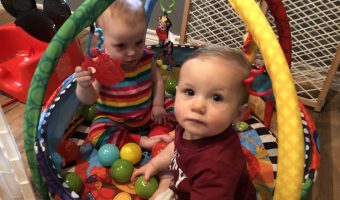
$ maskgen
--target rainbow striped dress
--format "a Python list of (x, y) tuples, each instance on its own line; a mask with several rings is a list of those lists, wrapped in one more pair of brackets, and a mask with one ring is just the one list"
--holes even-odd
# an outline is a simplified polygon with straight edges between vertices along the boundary
[[(152, 56), (154, 55), (147, 50), (145, 50), (141, 60), (137, 67), (131, 71), (125, 72), (125, 77), (123, 81), (111, 86), (101, 86), (98, 101), (97, 99), (96, 110), (97, 114), (92, 123), (89, 133), (89, 139), (95, 146), (99, 147), (106, 143), (113, 143), (128, 132), (136, 133), (140, 135), (146, 135), (150, 132), (149, 128), (152, 123), (151, 119), (152, 97)], [(173, 114), (173, 99), (165, 98), (165, 109)]]

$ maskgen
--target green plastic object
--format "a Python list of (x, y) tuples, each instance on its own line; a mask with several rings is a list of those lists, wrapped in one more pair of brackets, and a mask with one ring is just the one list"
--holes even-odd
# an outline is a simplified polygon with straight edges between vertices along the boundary
[(80, 193), (82, 188), (82, 184), (83, 186), (81, 179), (78, 174), (77, 174), (73, 172), (70, 172), (66, 174), (64, 178), (65, 181), (72, 190), (78, 193)]
[(126, 183), (130, 181), (133, 171), (134, 168), (132, 163), (129, 161), (122, 159), (117, 159), (112, 165), (111, 170), (110, 168), (112, 178), (117, 182), (120, 183)]
[(96, 106), (95, 104), (93, 105), (88, 105), (83, 107), (82, 111), (82, 115), (84, 119), (85, 120), (89, 122), (93, 122), (92, 121), (96, 115)]
[(45, 94), (48, 82), (62, 54), (67, 48), (73, 39), (85, 28), (93, 24), (98, 17), (114, 0), (85, 0), (65, 22), (60, 28), (49, 44), (42, 57), (33, 76), (27, 98), (24, 120), (24, 136), (25, 150), (28, 162), (32, 175), (32, 179), (40, 194), (45, 199), (49, 199), (48, 192), (39, 172), (37, 159), (35, 153), (34, 147), (37, 133), (39, 120), (42, 107), (43, 98)]
[(157, 189), (158, 187), (158, 182), (156, 178), (154, 177), (152, 177), (147, 184), (144, 180), (144, 176), (140, 176), (136, 181), (134, 187), (137, 195), (141, 197), (143, 199), (149, 199)]
[(238, 122), (236, 125), (236, 129), (241, 132), (246, 131), (249, 127), (249, 125), (245, 122), (241, 121), (242, 122)]
[(176, 87), (178, 83), (177, 79), (173, 78), (168, 78), (165, 82), (165, 90), (168, 94), (175, 95), (176, 93)]
[(168, 14), (172, 14), (174, 10), (175, 2), (177, 1), (173, 0), (170, 0), (169, 9), (166, 9), (166, 6), (164, 4), (164, 0), (160, 0), (160, 5), (162, 12)]

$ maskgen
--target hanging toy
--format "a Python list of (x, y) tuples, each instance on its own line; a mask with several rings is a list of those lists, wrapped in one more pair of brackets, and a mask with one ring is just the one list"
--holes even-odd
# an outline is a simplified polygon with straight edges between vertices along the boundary
[(254, 96), (263, 97), (265, 100), (265, 108), (264, 125), (267, 127), (271, 126), (270, 125), (275, 105), (272, 87), (271, 82), (268, 76), (269, 75), (265, 75), (265, 67), (266, 66), (262, 65), (253, 64), (254, 70), (253, 68), (250, 72), (250, 77), (246, 78), (243, 82), (245, 86), (248, 93)]
[(253, 41), (252, 36), (248, 31), (244, 36), (244, 44), (242, 50), (244, 53), (246, 57), (249, 62), (250, 63), (254, 63), (256, 58), (257, 51), (257, 47), (255, 42)]
[[(111, 59), (109, 55), (105, 53), (105, 51), (102, 45), (104, 40), (103, 39), (103, 34), (101, 28), (95, 28), (92, 24), (87, 42), (86, 53), (85, 59), (81, 66), (86, 70), (91, 70), (93, 76), (101, 85), (108, 86), (118, 83), (124, 79), (124, 73), (120, 66), (121, 66), (121, 60), (117, 59)], [(97, 35), (98, 39), (97, 48), (91, 49), (92, 38), (95, 32), (99, 35)]]
[(171, 14), (173, 12), (175, 1), (173, 0), (171, 2), (168, 10), (165, 9), (164, 2), (165, 1), (161, 0), (160, 3), (161, 10), (163, 11), (164, 15), (158, 17), (158, 26), (156, 29), (156, 33), (158, 37), (160, 46), (162, 47), (162, 52), (159, 54), (158, 59), (159, 61), (163, 57), (165, 57), (168, 62), (168, 66), (167, 69), (170, 70), (172, 69), (173, 61), (171, 57), (174, 48), (173, 41), (174, 43), (174, 38), (169, 30), (172, 25), (172, 23), (167, 14)]
[(161, 46), (164, 46), (170, 42), (168, 38), (169, 36), (169, 32), (170, 28), (172, 25), (172, 23), (166, 13), (162, 16), (159, 16), (158, 19), (158, 27), (156, 28), (156, 32), (159, 39), (159, 42)]
[(171, 34), (169, 31), (169, 30), (172, 25), (172, 24), (169, 18), (166, 13), (162, 16), (159, 16), (158, 19), (158, 27), (156, 28), (156, 32), (158, 37), (160, 46), (163, 47), (163, 55), (171, 55), (173, 51), (173, 42), (169, 36)]
[[(272, 117), (275, 105), (274, 97), (272, 93), (272, 89), (271, 81), (268, 75), (264, 72), (265, 66), (253, 64), (253, 66), (258, 70), (252, 69), (251, 72), (251, 76), (244, 81), (247, 91), (254, 96), (264, 97), (265, 103), (265, 110), (263, 118), (264, 123), (265, 127), (269, 127), (271, 122)], [(244, 37), (244, 44), (242, 50), (250, 63), (254, 63), (256, 58), (257, 51), (257, 47), (255, 43), (251, 34), (247, 32)], [(257, 75), (256, 80), (254, 79)]]

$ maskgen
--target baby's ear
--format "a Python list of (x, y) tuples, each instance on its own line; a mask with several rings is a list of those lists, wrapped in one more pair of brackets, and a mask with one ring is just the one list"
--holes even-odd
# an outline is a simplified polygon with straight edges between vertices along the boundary
[(241, 106), (240, 107), (240, 112), (239, 110), (240, 114), (240, 116), (243, 120), (243, 117), (247, 112), (249, 109), (249, 105), (250, 104), (246, 103)]
[(249, 106), (249, 105), (250, 104), (246, 103), (244, 104), (239, 107), (238, 114), (234, 120), (234, 123), (236, 123), (245, 119), (246, 118), (245, 115), (247, 115), (248, 111), (247, 113)]

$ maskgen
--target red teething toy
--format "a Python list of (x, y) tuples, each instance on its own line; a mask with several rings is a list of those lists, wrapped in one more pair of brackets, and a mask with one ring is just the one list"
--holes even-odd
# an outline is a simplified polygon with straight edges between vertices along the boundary
[(120, 66), (121, 66), (121, 61), (117, 59), (111, 59), (109, 55), (104, 52), (97, 49), (94, 49), (90, 52), (97, 57), (91, 58), (88, 56), (85, 57), (85, 61), (82, 63), (82, 67), (86, 70), (90, 68), (94, 68), (96, 70), (92, 70), (93, 76), (101, 85), (108, 86), (113, 85), (123, 80), (124, 78), (124, 73)]

